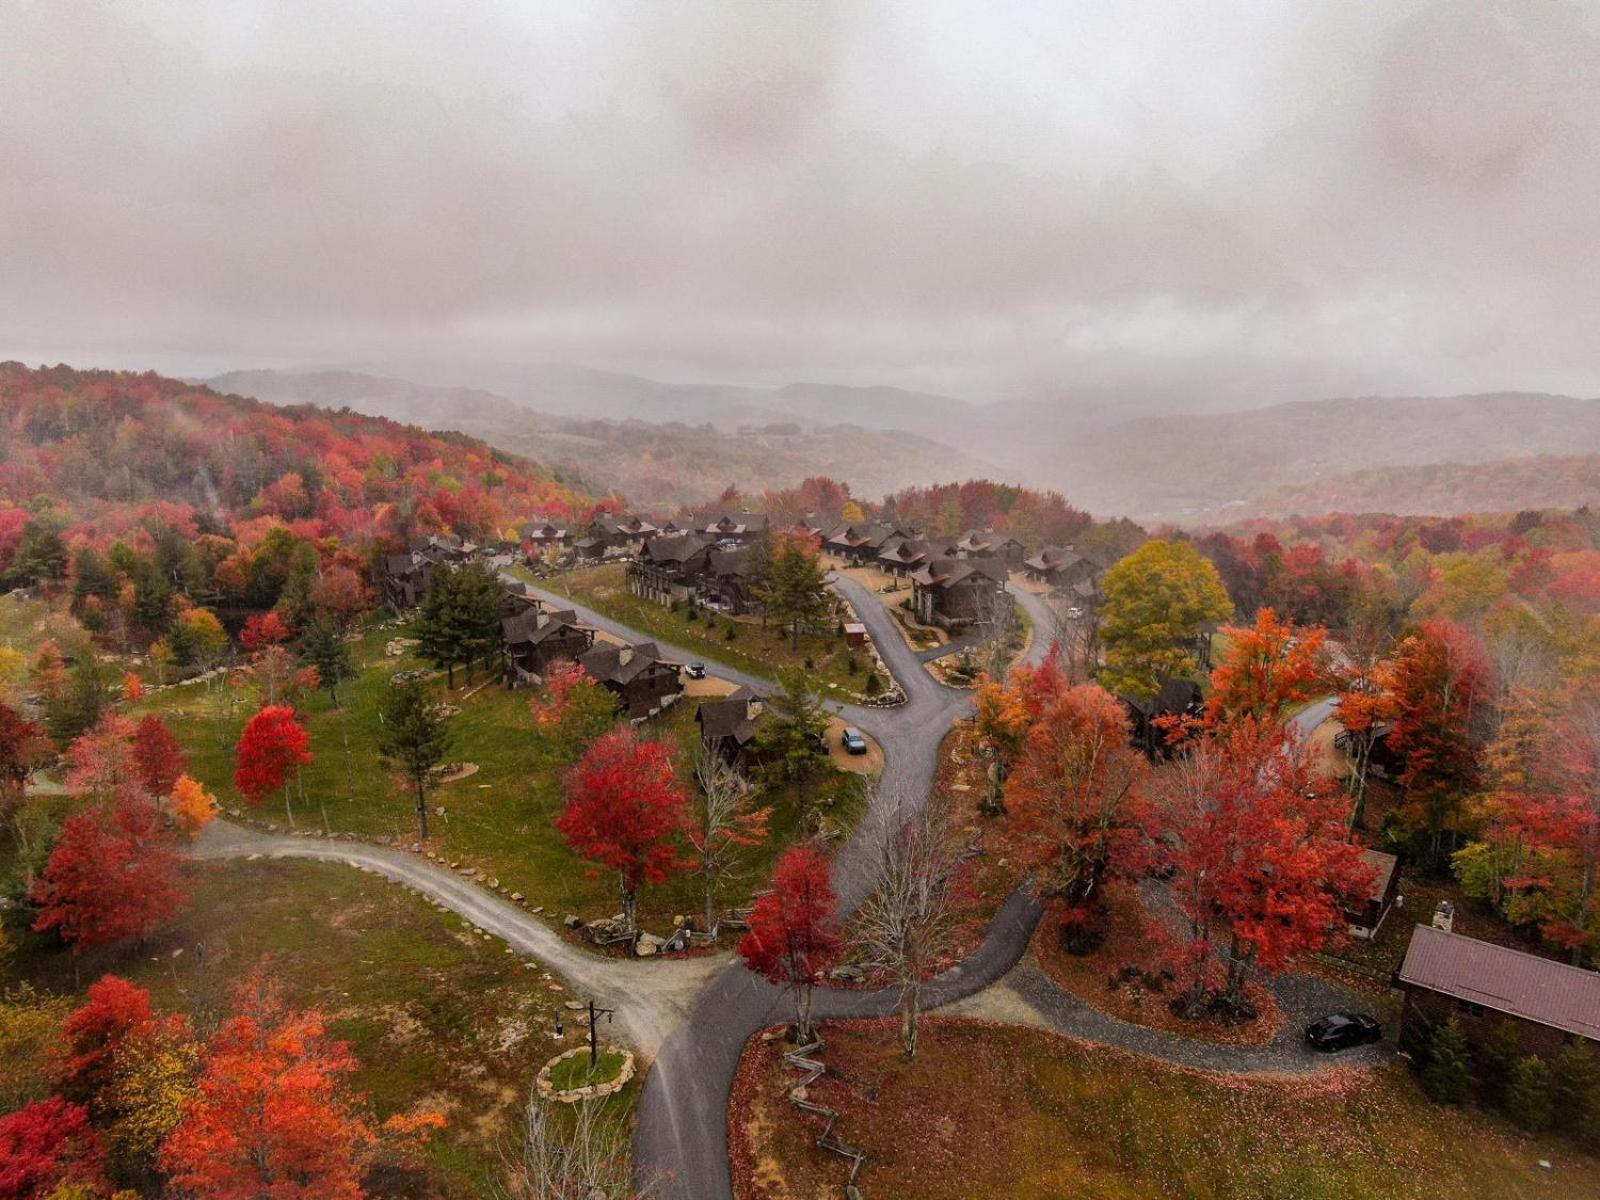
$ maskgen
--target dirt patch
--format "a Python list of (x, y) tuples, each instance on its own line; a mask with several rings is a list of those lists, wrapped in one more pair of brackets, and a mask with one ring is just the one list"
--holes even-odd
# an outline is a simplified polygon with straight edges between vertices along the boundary
[(876, 774), (882, 772), (884, 761), (882, 749), (874, 739), (863, 731), (862, 735), (867, 744), (867, 754), (852, 755), (842, 747), (840, 738), (848, 723), (838, 718), (831, 718), (825, 737), (830, 760), (835, 767), (843, 771), (859, 774)]

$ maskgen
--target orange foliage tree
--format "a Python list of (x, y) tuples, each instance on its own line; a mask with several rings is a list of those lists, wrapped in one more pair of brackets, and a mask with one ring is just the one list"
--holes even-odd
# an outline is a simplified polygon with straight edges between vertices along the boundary
[(1314, 697), (1328, 676), (1325, 660), (1325, 628), (1303, 628), (1279, 618), (1272, 608), (1262, 608), (1250, 627), (1225, 627), (1222, 632), (1228, 640), (1226, 650), (1211, 676), (1212, 691), (1206, 705), (1205, 720), (1211, 724), (1247, 717), (1276, 724), (1288, 708)]
[(1131, 746), (1128, 716), (1119, 701), (1097, 685), (1079, 685), (1059, 695), (1033, 723), (1005, 792), (1015, 817), (1024, 859), (1037, 871), (1043, 889), (1064, 903), (1063, 935), (1071, 948), (1087, 948), (1098, 934), (1099, 889), (1108, 876), (1147, 859), (1151, 839), (1144, 787), (1150, 769), (1146, 758)]
[[(346, 1083), (357, 1064), (347, 1044), (330, 1036), (321, 1014), (290, 1008), (275, 985), (257, 970), (234, 994), (234, 1015), (225, 1020), (205, 1048), (196, 1092), (159, 1152), (160, 1166), (179, 1193), (223, 1200), (362, 1200), (364, 1176), (383, 1142), (357, 1094)], [(434, 1113), (393, 1120), (385, 1129), (401, 1139), (443, 1124)]]

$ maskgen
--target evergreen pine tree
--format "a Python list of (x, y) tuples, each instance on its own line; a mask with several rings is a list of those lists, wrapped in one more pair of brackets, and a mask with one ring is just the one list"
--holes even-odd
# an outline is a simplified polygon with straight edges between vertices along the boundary
[(427, 786), (433, 771), (443, 762), (450, 741), (445, 722), (419, 682), (411, 681), (392, 688), (382, 705), (378, 746), (380, 754), (389, 765), (406, 776), (413, 788), (421, 839), (429, 837), (426, 798)]
[(339, 707), (337, 685), (355, 673), (348, 646), (337, 623), (328, 614), (318, 614), (307, 627), (302, 640), (302, 654), (306, 661), (316, 667), (321, 685), (326, 689), (334, 706)]
[(1468, 1081), (1467, 1053), (1468, 1045), (1464, 1030), (1454, 1017), (1434, 1029), (1430, 1043), (1428, 1062), (1422, 1073), (1422, 1080), (1425, 1091), (1436, 1101), (1447, 1103), (1460, 1103), (1465, 1097)]
[(1484, 1042), (1477, 1058), (1477, 1073), (1480, 1081), (1482, 1101), (1490, 1107), (1501, 1110), (1505, 1108), (1511, 1077), (1517, 1063), (1523, 1055), (1520, 1037), (1514, 1022), (1502, 1021)]
[(1575, 1133), (1585, 1129), (1594, 1115), (1600, 1082), (1600, 1065), (1586, 1042), (1574, 1042), (1563, 1048), (1553, 1067), (1551, 1085), (1555, 1126), (1565, 1132)]
[(460, 661), (466, 665), (469, 683), (473, 663), (490, 663), (497, 657), (502, 644), (502, 625), (505, 588), (493, 570), (481, 562), (469, 561), (455, 569), (452, 616), (455, 627), (455, 644), (459, 647)]
[(757, 755), (769, 775), (795, 784), (799, 798), (804, 800), (806, 784), (822, 770), (824, 760), (820, 750), (829, 719), (816, 695), (812, 692), (805, 672), (796, 667), (780, 672), (781, 692), (770, 697), (767, 702), (773, 719), (762, 724), (756, 738)]
[(1549, 1128), (1553, 1115), (1552, 1086), (1552, 1072), (1543, 1059), (1529, 1054), (1519, 1060), (1513, 1070), (1507, 1094), (1506, 1111), (1511, 1120), (1525, 1131), (1537, 1133)]
[(462, 660), (462, 645), (454, 615), (456, 606), (456, 572), (448, 566), (440, 565), (432, 573), (416, 619), (415, 629), (419, 655), (435, 667), (447, 669), (449, 689), (454, 689), (454, 666)]

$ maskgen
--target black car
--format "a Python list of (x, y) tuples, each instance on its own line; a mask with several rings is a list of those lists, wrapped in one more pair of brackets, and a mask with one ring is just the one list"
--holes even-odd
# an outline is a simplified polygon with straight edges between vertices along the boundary
[(1382, 1040), (1382, 1030), (1378, 1021), (1372, 1016), (1361, 1013), (1335, 1013), (1321, 1019), (1308, 1026), (1305, 1031), (1306, 1043), (1313, 1049), (1326, 1052), (1331, 1052)]

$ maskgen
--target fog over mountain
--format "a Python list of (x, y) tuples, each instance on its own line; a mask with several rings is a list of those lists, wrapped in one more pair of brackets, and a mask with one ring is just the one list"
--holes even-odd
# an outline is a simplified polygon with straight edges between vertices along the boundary
[[(1600, 391), (1600, 229), (1600, 6), (1554, 0), (1247, 5), (1098, 0), (1067, 3), (717, 4), (395, 3), (366, 7), (297, 0), (200, 6), (155, 0), (138, 5), (12, 4), (0, 20), (0, 150), (7, 165), (0, 211), (0, 357), (156, 368), (195, 376), (248, 367), (340, 367), (516, 395), (516, 380), (580, 363), (566, 412), (615, 394), (587, 371), (771, 389), (809, 380), (1027, 405), (1026, 433), (1069, 433), (1080, 415), (1232, 410), (1339, 395)], [(888, 401), (863, 392), (848, 403), (862, 412)]]

